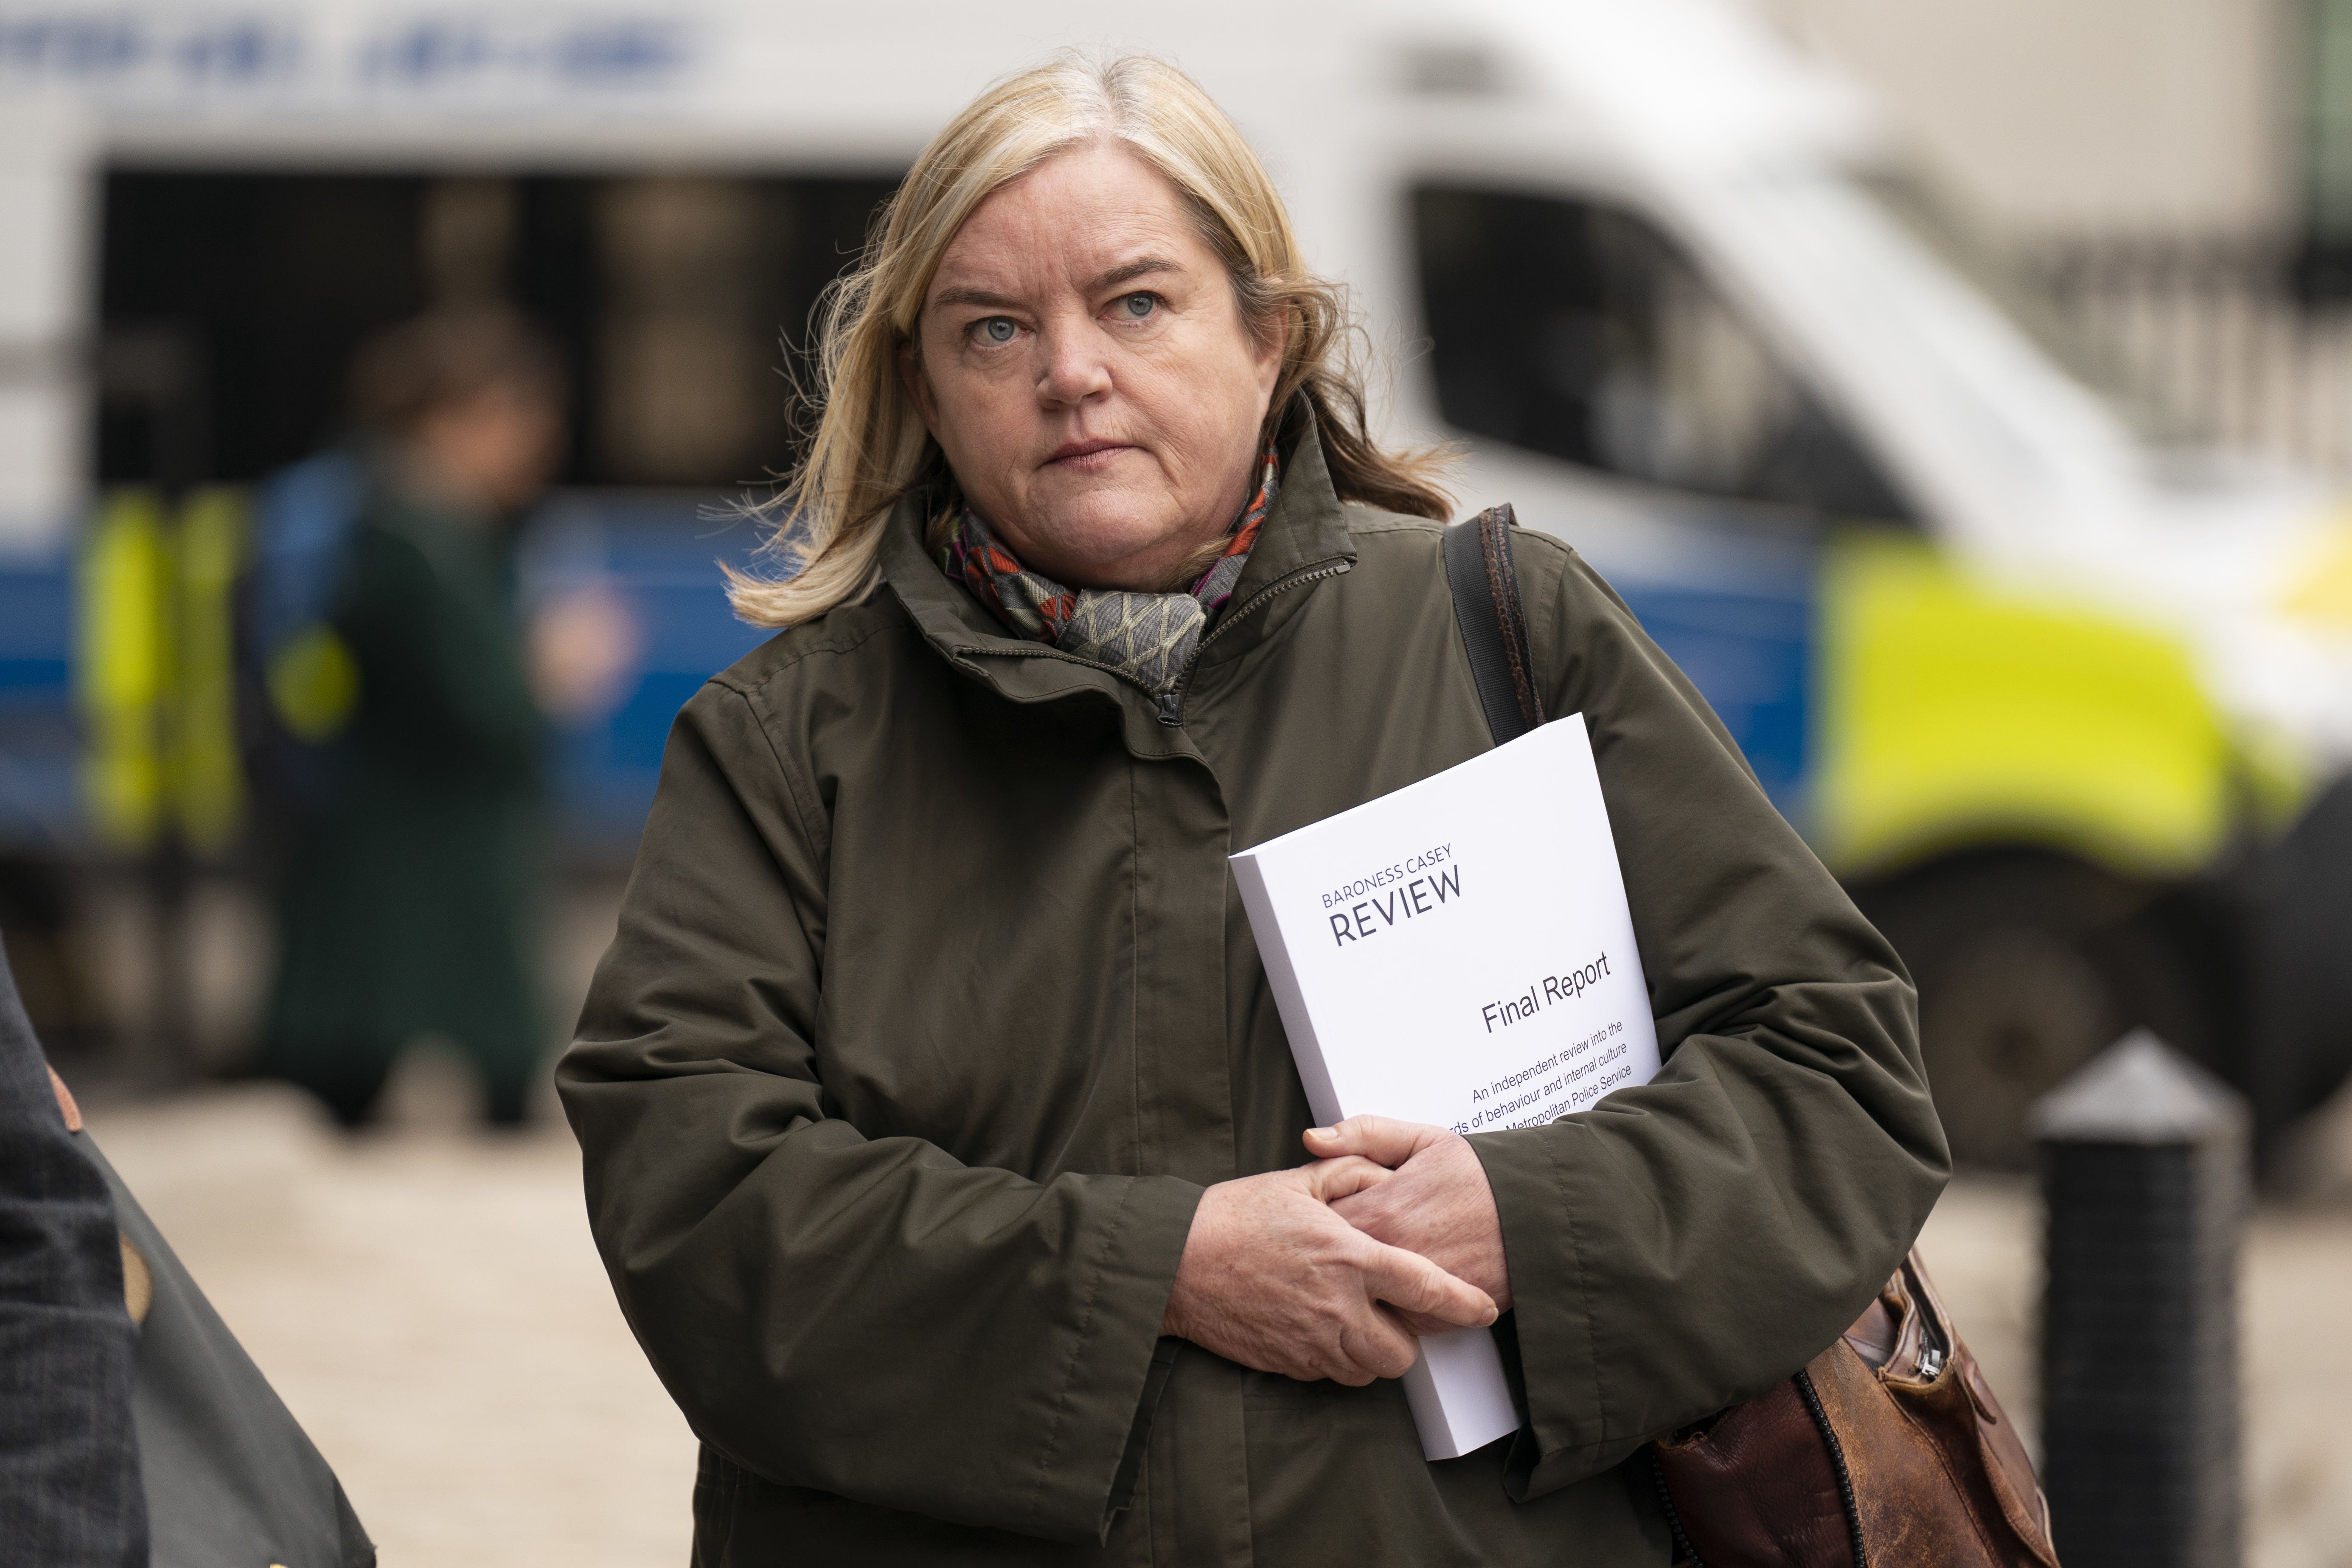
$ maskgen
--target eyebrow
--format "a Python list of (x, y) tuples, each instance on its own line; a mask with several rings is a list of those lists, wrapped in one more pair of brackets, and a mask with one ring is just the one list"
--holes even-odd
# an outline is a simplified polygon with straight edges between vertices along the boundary
[(975, 288), (959, 286), (942, 289), (930, 303), (933, 309), (942, 309), (953, 306), (980, 306), (996, 308), (1014, 308), (1020, 302), (1011, 297)]
[[(1183, 270), (1175, 261), (1155, 256), (1143, 256), (1119, 265), (1091, 279), (1086, 286), (1086, 293), (1094, 294), (1150, 274)], [(941, 290), (930, 302), (932, 309), (968, 306), (999, 309), (1015, 309), (1024, 301), (989, 290), (967, 286), (955, 286)]]
[(1086, 292), (1095, 293), (1152, 273), (1182, 270), (1177, 262), (1155, 256), (1144, 256), (1108, 270), (1090, 282)]

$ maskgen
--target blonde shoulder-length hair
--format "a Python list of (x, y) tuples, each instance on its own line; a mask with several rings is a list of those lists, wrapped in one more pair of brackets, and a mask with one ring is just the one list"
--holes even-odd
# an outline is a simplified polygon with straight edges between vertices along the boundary
[(780, 626), (804, 622), (863, 594), (874, 580), (886, 518), (908, 489), (950, 476), (897, 372), (901, 347), (914, 339), (923, 300), (944, 252), (965, 220), (986, 197), (1060, 153), (1113, 142), (1139, 154), (1169, 180), (1192, 209), (1204, 238), (1227, 268), (1246, 325), (1263, 342), (1286, 329), (1286, 350), (1268, 415), (1269, 429), (1297, 400), (1311, 408), (1337, 494), (1389, 510), (1442, 519), (1452, 510), (1440, 483), (1449, 457), (1444, 450), (1385, 451), (1370, 438), (1356, 332), (1340, 289), (1307, 270), (1285, 206), (1263, 167), (1234, 125), (1194, 81), (1169, 63), (1139, 54), (1094, 59), (1071, 53), (1013, 77), (988, 89), (929, 142), (880, 216), (858, 268), (835, 284), (819, 308), (814, 361), (806, 403), (814, 428), (804, 461), (759, 510), (774, 525), (762, 548), (766, 571), (728, 572), (734, 612), (754, 625)]

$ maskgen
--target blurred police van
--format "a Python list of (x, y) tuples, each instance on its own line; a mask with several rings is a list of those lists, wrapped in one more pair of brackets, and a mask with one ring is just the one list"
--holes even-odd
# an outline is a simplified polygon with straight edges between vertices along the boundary
[(650, 634), (635, 689), (604, 720), (565, 738), (564, 792), (577, 838), (625, 846), (635, 837), (669, 715), (698, 681), (757, 639), (727, 618), (710, 561), (752, 543), (711, 506), (791, 460), (784, 355), (898, 170), (981, 83), (1065, 46), (1150, 48), (1184, 65), (1235, 115), (1282, 184), (1316, 264), (1348, 282), (1384, 356), (1391, 434), (1465, 445), (1465, 508), (1503, 500), (1592, 559), (1714, 704), (1774, 799), (1895, 939), (1921, 979), (1930, 1068), (1957, 1146), (1975, 1159), (2020, 1160), (2028, 1101), (2130, 1024), (2150, 1024), (2252, 1092), (2265, 1142), (2336, 1088), (2352, 1050), (2352, 514), (2316, 476), (2179, 446), (2146, 426), (1935, 209), (1864, 98), (1728, 0), (1503, 0), (1451, 6), (1211, 0), (1149, 22), (1073, 4), (433, 5), (316, 0), (199, 6), (0, 3), (0, 816), (19, 842), (227, 850), (239, 836), (234, 591), (289, 491), (253, 487), (331, 438), (341, 360), (364, 331), (439, 300), (503, 293), (563, 340), (580, 378), (571, 482), (534, 527), (533, 583), (599, 576), (633, 595)]

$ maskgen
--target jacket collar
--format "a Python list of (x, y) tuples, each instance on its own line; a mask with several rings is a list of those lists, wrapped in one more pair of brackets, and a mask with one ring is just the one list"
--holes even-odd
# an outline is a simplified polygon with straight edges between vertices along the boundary
[[(1013, 637), (961, 585), (947, 578), (925, 547), (925, 525), (938, 497), (919, 489), (901, 499), (886, 522), (879, 563), (888, 588), (935, 649), (1017, 700), (1043, 700), (1085, 689), (1118, 692), (1147, 710), (1150, 700), (1105, 667), (1055, 653), (1037, 642)], [(1286, 577), (1325, 563), (1354, 562), (1356, 551), (1323, 454), (1313, 416), (1301, 399), (1286, 419), (1291, 442), (1281, 487), (1244, 572), (1205, 650), (1223, 665), (1230, 652), (1265, 635), (1264, 616), (1246, 613), (1251, 598)]]

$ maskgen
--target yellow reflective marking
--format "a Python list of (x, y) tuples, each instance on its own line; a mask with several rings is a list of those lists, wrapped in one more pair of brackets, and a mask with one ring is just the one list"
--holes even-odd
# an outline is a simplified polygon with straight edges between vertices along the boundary
[(2232, 822), (2230, 746), (2183, 646), (2172, 637), (2083, 606), (1987, 584), (1917, 540), (1867, 536), (1842, 540), (1830, 550), (1822, 584), (1818, 822), (1824, 858), (1843, 872), (1879, 868), (1973, 842), (2042, 842), (2148, 871), (2180, 872), (2203, 865), (2221, 848)]
[(241, 826), (245, 794), (236, 710), (235, 645), (235, 589), (247, 548), (246, 510), (240, 492), (215, 488), (195, 494), (183, 509), (178, 538), (180, 662), (176, 726), (176, 799), (180, 826), (190, 846), (200, 853), (215, 854), (231, 847)]
[(173, 521), (152, 490), (129, 489), (108, 496), (88, 530), (79, 563), (75, 681), (86, 737), (82, 771), (85, 801), (96, 837), (111, 848), (135, 852), (151, 848), (167, 822), (198, 854), (215, 855), (231, 847), (242, 825), (246, 794), (237, 723), (236, 678), (236, 590), (247, 550), (245, 503), (240, 491), (214, 488), (191, 496)]
[(162, 701), (172, 674), (168, 647), (168, 574), (161, 506), (152, 492), (127, 489), (108, 498), (91, 526), (79, 563), (75, 672), (78, 701), (88, 734), (82, 770), (85, 800), (99, 838), (116, 848), (140, 849), (152, 842), (159, 822), (164, 789)]
[(319, 624), (290, 638), (270, 662), (266, 675), (272, 705), (288, 730), (301, 740), (315, 744), (331, 739), (343, 728), (356, 709), (360, 692), (359, 668), (345, 642), (329, 626)]
[(2352, 509), (2348, 509), (2301, 572), (2296, 573), (2278, 604), (2289, 616), (2352, 633)]

